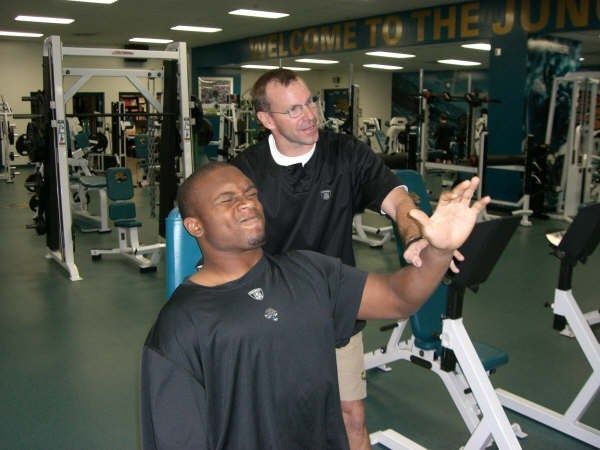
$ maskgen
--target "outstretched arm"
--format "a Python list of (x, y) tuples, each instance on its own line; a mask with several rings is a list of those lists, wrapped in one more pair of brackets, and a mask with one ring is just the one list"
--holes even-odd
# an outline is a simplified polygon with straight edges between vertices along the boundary
[[(404, 249), (403, 257), (405, 261), (417, 267), (421, 267), (423, 263), (422, 256), (423, 251), (429, 244), (422, 233), (419, 222), (412, 217), (410, 213), (416, 206), (410, 195), (403, 189), (393, 189), (386, 197), (382, 203), (382, 210), (395, 221), (400, 235), (403, 241)], [(454, 259), (460, 261), (464, 260), (463, 255), (457, 251), (453, 255)], [(450, 267), (453, 272), (458, 272), (458, 268), (452, 260)]]
[(454, 251), (464, 243), (472, 231), (480, 210), (491, 201), (489, 197), (482, 198), (471, 205), (471, 200), (480, 180), (476, 177), (461, 183), (450, 192), (443, 193), (431, 218), (418, 209), (411, 210), (409, 215), (419, 223), (424, 237), (428, 244), (421, 253), (422, 267), (408, 266), (390, 275), (369, 274), (362, 297), (358, 315), (359, 319), (392, 318), (402, 318), (411, 315), (428, 298), (439, 283), (449, 267)]

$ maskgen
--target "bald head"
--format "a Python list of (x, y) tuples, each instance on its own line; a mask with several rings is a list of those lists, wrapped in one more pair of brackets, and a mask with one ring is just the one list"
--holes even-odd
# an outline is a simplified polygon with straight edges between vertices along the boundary
[(235, 252), (260, 247), (265, 241), (263, 208), (258, 199), (257, 190), (252, 181), (248, 178), (235, 166), (221, 162), (213, 162), (203, 166), (181, 184), (177, 200), (185, 228), (190, 234), (198, 239), (204, 251), (231, 251)]
[(199, 213), (196, 206), (200, 200), (200, 197), (203, 191), (199, 189), (202, 182), (209, 174), (217, 170), (225, 168), (234, 168), (234, 166), (224, 162), (211, 162), (202, 166), (198, 169), (179, 186), (177, 194), (177, 204), (181, 215), (183, 219), (192, 216), (197, 216)]

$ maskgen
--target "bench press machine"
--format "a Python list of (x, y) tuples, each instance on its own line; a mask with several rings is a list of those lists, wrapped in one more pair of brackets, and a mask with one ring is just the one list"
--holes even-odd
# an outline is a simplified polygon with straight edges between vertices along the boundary
[[(404, 342), (400, 339), (408, 321), (402, 321), (384, 328), (393, 328), (392, 334), (384, 347), (365, 354), (365, 369), (379, 368), (383, 370), (392, 370), (386, 365), (397, 360), (406, 360), (432, 371), (441, 378), (471, 435), (464, 449), (484, 448), (494, 440), (500, 449), (516, 449), (521, 448), (515, 436), (524, 437), (518, 425), (511, 426), (491, 385), (488, 374), (509, 360), (506, 353), (487, 345), (472, 342), (462, 322), (462, 303), (466, 288), (475, 289), (486, 280), (518, 225), (521, 218), (513, 216), (479, 223), (461, 249), (466, 259), (460, 266), (461, 273), (449, 276), (447, 282), (441, 284), (427, 302), (409, 319), (414, 336)], [(392, 449), (413, 449), (422, 447), (391, 429), (371, 433), (371, 444), (380, 444)], [(399, 175), (412, 192), (420, 197), (419, 207), (425, 212), (431, 215), (431, 208), (425, 186), (419, 174), (413, 171), (398, 171)], [(401, 241), (397, 239), (399, 254), (402, 255)]]
[(592, 373), (564, 413), (557, 412), (502, 389), (496, 389), (499, 398), (504, 406), (521, 414), (600, 449), (600, 430), (584, 424), (580, 420), (600, 390), (600, 345), (586, 317), (579, 307), (572, 291), (572, 282), (573, 270), (579, 261), (584, 262), (594, 251), (600, 240), (600, 203), (595, 203), (581, 208), (558, 245), (554, 247), (554, 255), (561, 260), (558, 285), (555, 291), (552, 307), (554, 314), (554, 328), (560, 331), (568, 324), (592, 369)]

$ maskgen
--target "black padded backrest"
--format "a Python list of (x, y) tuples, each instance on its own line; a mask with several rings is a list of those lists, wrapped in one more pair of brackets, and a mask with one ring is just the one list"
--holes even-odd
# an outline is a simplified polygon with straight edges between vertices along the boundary
[(588, 256), (592, 254), (600, 241), (600, 203), (595, 203), (584, 206), (580, 208), (575, 218), (567, 230), (560, 243), (558, 249), (563, 256), (562, 257), (567, 259), (572, 265), (576, 264), (578, 260), (582, 261)]
[(478, 223), (475, 226), (471, 234), (467, 240), (459, 250), (465, 256), (465, 260), (458, 265), (460, 272), (450, 277), (451, 282), (454, 286), (467, 288), (478, 285), (486, 281), (519, 224), (521, 219), (519, 216), (511, 216)]

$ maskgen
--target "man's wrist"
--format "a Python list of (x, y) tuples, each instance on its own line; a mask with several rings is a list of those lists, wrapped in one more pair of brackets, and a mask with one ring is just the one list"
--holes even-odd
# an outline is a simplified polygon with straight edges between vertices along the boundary
[(420, 234), (418, 235), (416, 235), (405, 240), (404, 245), (405, 249), (407, 249), (414, 243), (425, 238)]

